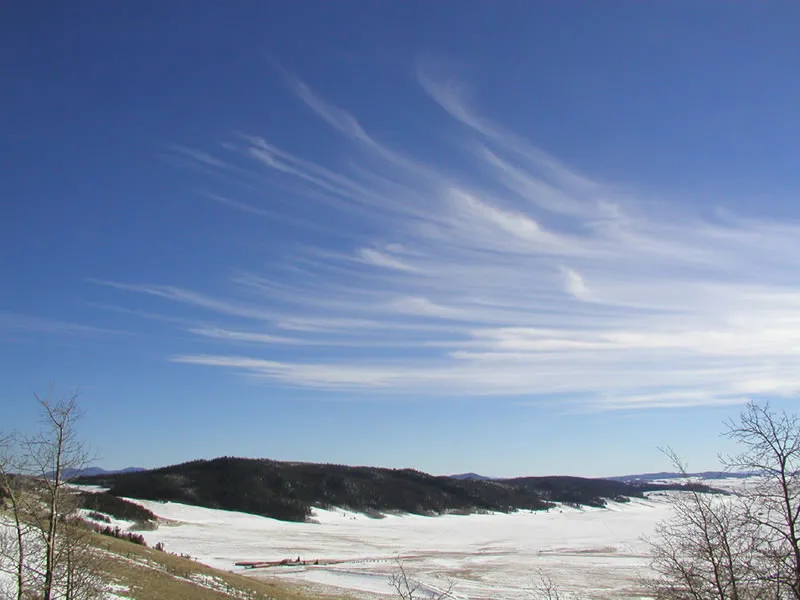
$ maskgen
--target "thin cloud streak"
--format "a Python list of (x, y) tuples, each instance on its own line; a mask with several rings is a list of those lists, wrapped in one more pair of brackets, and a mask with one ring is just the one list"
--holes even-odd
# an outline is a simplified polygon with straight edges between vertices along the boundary
[(11, 312), (0, 311), (0, 331), (18, 331), (32, 333), (53, 335), (82, 336), (107, 335), (131, 335), (130, 332), (121, 331), (88, 325), (78, 324)]
[[(249, 180), (265, 175), (299, 186), (309, 210), (316, 203), (336, 212), (343, 230), (356, 223), (368, 233), (351, 243), (294, 248), (261, 273), (237, 273), (227, 298), (171, 286), (102, 282), (109, 286), (187, 305), (214, 315), (220, 326), (191, 328), (190, 333), (219, 345), (214, 353), (185, 352), (173, 362), (226, 369), (277, 384), (374, 395), (395, 393), (437, 396), (508, 396), (563, 402), (593, 410), (621, 410), (732, 404), (757, 395), (788, 395), (800, 389), (800, 280), (793, 261), (800, 253), (800, 224), (719, 214), (711, 220), (692, 213), (690, 207), (664, 206), (641, 193), (588, 177), (479, 115), (463, 101), (460, 86), (420, 70), (420, 85), (468, 139), (458, 150), (473, 165), (460, 176), (385, 147), (348, 112), (321, 99), (307, 84), (291, 78), (290, 89), (328, 126), (343, 135), (343, 144), (356, 144), (349, 165), (324, 165), (285, 151), (259, 136), (242, 135), (226, 146), (233, 170), (249, 173)], [(259, 214), (253, 207), (225, 194), (214, 198), (234, 210)], [(211, 167), (224, 168), (207, 152), (181, 153)], [(231, 344), (254, 343), (247, 356), (227, 351)], [(302, 358), (286, 358), (288, 344), (302, 348)]]

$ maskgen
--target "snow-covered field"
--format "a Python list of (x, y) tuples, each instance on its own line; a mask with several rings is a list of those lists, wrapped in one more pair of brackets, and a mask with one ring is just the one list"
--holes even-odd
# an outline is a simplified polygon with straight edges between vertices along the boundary
[(533, 597), (530, 590), (543, 571), (565, 591), (579, 591), (592, 598), (618, 598), (636, 595), (638, 577), (647, 570), (646, 543), (640, 538), (652, 532), (657, 522), (669, 515), (670, 508), (663, 494), (626, 503), (611, 503), (607, 509), (576, 509), (564, 507), (545, 512), (429, 517), (406, 515), (372, 519), (361, 514), (338, 510), (315, 510), (314, 523), (287, 523), (257, 516), (170, 503), (134, 500), (167, 521), (154, 531), (142, 532), (150, 545), (163, 541), (168, 551), (187, 554), (215, 567), (233, 571), (239, 561), (276, 561), (301, 558), (301, 566), (277, 566), (247, 572), (253, 576), (278, 578), (308, 586), (316, 591), (349, 592), (355, 598), (386, 598), (391, 592), (387, 577), (397, 568), (396, 559), (401, 559), (406, 571), (430, 590), (440, 590), (452, 583), (458, 598), (505, 600)]

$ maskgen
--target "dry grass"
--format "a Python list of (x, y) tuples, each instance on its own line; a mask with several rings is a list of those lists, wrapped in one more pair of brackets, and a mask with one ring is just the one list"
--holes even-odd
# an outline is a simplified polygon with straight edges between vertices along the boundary
[[(112, 582), (128, 589), (118, 594), (137, 600), (229, 600), (233, 598), (241, 600), (335, 600), (331, 596), (310, 595), (285, 584), (256, 579), (211, 568), (189, 559), (135, 544), (128, 541), (95, 534), (94, 541), (105, 563), (104, 568)], [(348, 600), (339, 595), (336, 600)]]

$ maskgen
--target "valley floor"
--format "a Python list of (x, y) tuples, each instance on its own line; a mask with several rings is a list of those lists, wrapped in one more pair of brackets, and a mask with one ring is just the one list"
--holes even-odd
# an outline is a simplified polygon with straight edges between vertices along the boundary
[(647, 570), (646, 544), (641, 537), (652, 533), (657, 522), (669, 515), (670, 509), (663, 494), (624, 503), (611, 503), (607, 509), (561, 507), (545, 512), (429, 517), (409, 515), (390, 515), (380, 520), (342, 510), (315, 510), (312, 523), (290, 523), (251, 515), (176, 504), (134, 500), (164, 519), (156, 531), (143, 532), (148, 544), (164, 543), (168, 551), (190, 555), (201, 562), (220, 569), (242, 571), (235, 563), (245, 561), (300, 561), (300, 565), (288, 565), (243, 571), (252, 577), (296, 583), (312, 593), (329, 593), (367, 599), (390, 597), (389, 577), (401, 559), (406, 571), (431, 591), (445, 589), (451, 581), (457, 598), (507, 600), (537, 597), (530, 590), (544, 572), (565, 591), (575, 591), (588, 598), (619, 598), (638, 595), (637, 579)]

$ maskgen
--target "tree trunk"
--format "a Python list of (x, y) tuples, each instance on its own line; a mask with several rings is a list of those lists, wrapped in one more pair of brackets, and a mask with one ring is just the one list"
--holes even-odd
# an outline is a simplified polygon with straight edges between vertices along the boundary
[(18, 587), (17, 600), (23, 600), (25, 589), (25, 545), (23, 524), (20, 517), (18, 504), (16, 498), (12, 493), (11, 500), (15, 523), (17, 538), (17, 585)]
[(47, 522), (45, 573), (43, 596), (43, 600), (52, 600), (52, 594), (54, 578), (57, 533), (59, 514), (59, 506), (62, 471), (62, 461), (64, 442), (64, 423), (56, 423), (57, 433), (56, 438), (56, 455), (54, 481), (50, 490), (48, 524)]

